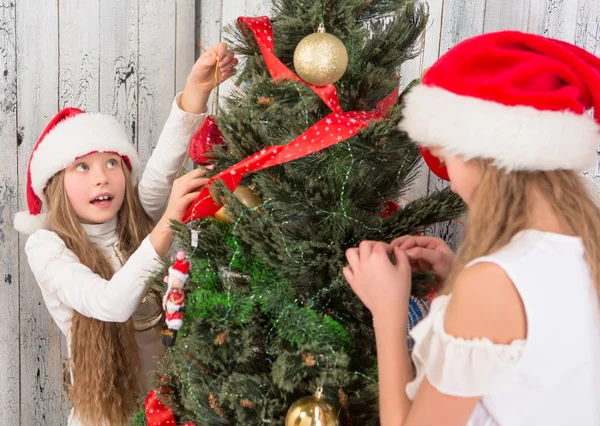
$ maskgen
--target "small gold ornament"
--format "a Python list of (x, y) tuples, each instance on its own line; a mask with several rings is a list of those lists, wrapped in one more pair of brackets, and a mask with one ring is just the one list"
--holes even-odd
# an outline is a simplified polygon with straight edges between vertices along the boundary
[[(262, 204), (260, 199), (253, 190), (241, 185), (239, 185), (233, 193), (245, 206), (251, 209), (256, 207)], [(235, 221), (229, 217), (226, 213), (224, 207), (215, 212), (214, 216), (219, 222), (226, 223), (232, 223)]]
[(341, 40), (332, 34), (326, 33), (324, 25), (320, 23), (317, 33), (309, 35), (300, 41), (295, 50), (293, 60), (295, 69), (297, 73), (304, 81), (317, 86), (324, 86), (334, 83), (341, 78), (347, 69), (348, 61), (348, 55), (345, 47)]
[(324, 400), (322, 388), (319, 388), (313, 396), (304, 397), (298, 400), (290, 407), (286, 416), (286, 426), (338, 426), (339, 424), (336, 407)]

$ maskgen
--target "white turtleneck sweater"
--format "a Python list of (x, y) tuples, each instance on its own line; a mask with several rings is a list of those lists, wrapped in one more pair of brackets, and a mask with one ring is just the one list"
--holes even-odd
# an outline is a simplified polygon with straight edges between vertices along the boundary
[[(29, 263), (51, 316), (66, 338), (70, 356), (72, 314), (76, 311), (88, 317), (109, 322), (125, 322), (137, 311), (148, 290), (146, 280), (159, 265), (158, 256), (148, 236), (123, 266), (115, 250), (118, 241), (116, 231), (117, 217), (108, 222), (96, 225), (82, 224), (90, 240), (97, 245), (112, 263), (115, 273), (111, 280), (105, 280), (80, 263), (72, 251), (66, 248), (64, 243), (56, 233), (48, 230), (39, 230), (28, 238), (25, 249)], [(172, 109), (139, 184), (139, 198), (145, 210), (155, 222), (162, 216), (175, 178), (183, 163), (190, 138), (204, 120), (205, 114), (198, 115), (188, 114), (179, 108), (180, 93), (175, 99)], [(144, 384), (145, 390), (149, 390), (152, 371), (164, 350), (161, 341), (159, 326), (148, 330), (135, 333), (142, 364), (142, 370), (145, 376)], [(75, 426), (81, 424), (70, 416), (69, 426)]]

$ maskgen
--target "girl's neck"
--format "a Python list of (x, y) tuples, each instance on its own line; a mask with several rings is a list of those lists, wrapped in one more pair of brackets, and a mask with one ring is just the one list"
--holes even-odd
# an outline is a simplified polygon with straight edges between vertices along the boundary
[(530, 219), (528, 224), (528, 228), (545, 232), (574, 236), (575, 234), (567, 224), (561, 221), (554, 211), (547, 199), (537, 191), (535, 193), (535, 202), (534, 207), (530, 214)]

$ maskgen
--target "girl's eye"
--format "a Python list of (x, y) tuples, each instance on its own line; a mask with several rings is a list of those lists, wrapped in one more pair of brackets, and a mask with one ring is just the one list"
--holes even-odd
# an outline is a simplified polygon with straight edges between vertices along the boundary
[(86, 163), (82, 163), (78, 165), (77, 165), (75, 169), (76, 171), (80, 171), (82, 172), (90, 170)]
[(107, 167), (110, 168), (114, 168), (118, 166), (118, 162), (116, 160), (112, 159), (107, 162)]

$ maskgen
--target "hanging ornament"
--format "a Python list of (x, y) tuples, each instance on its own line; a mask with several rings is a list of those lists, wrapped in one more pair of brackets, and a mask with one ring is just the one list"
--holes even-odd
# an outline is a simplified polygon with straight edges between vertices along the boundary
[(213, 115), (209, 115), (204, 121), (202, 125), (191, 138), (188, 149), (189, 155), (192, 160), (195, 163), (202, 166), (209, 164), (212, 160), (208, 158), (205, 155), (213, 152), (215, 145), (223, 145), (223, 139), (222, 134), (217, 124)]
[(325, 32), (324, 23), (320, 23), (317, 33), (309, 35), (300, 41), (295, 50), (293, 60), (295, 69), (299, 77), (308, 83), (318, 86), (326, 86), (334, 83), (341, 78), (347, 69), (348, 61), (348, 55), (345, 47), (341, 40), (335, 36)]
[(394, 201), (390, 200), (391, 201), (385, 201), (383, 204), (384, 209), (381, 214), (381, 217), (386, 218), (392, 215), (400, 208), (399, 204)]
[(169, 286), (163, 300), (163, 308), (165, 312), (166, 320), (166, 328), (163, 332), (163, 344), (169, 347), (174, 345), (178, 329), (182, 328), (185, 300), (185, 296), (184, 285), (189, 273), (190, 263), (183, 251), (179, 251), (176, 256), (176, 262), (168, 269), (168, 276), (165, 277), (165, 282)]
[[(260, 199), (253, 190), (241, 185), (239, 185), (233, 193), (244, 205), (250, 209), (258, 206), (262, 204)], [(235, 221), (226, 214), (224, 206), (214, 214), (215, 219), (222, 223), (232, 223)]]
[(298, 400), (290, 407), (286, 416), (285, 426), (338, 426), (339, 424), (336, 407), (324, 400), (322, 388), (319, 388), (315, 394), (311, 396), (304, 397)]

